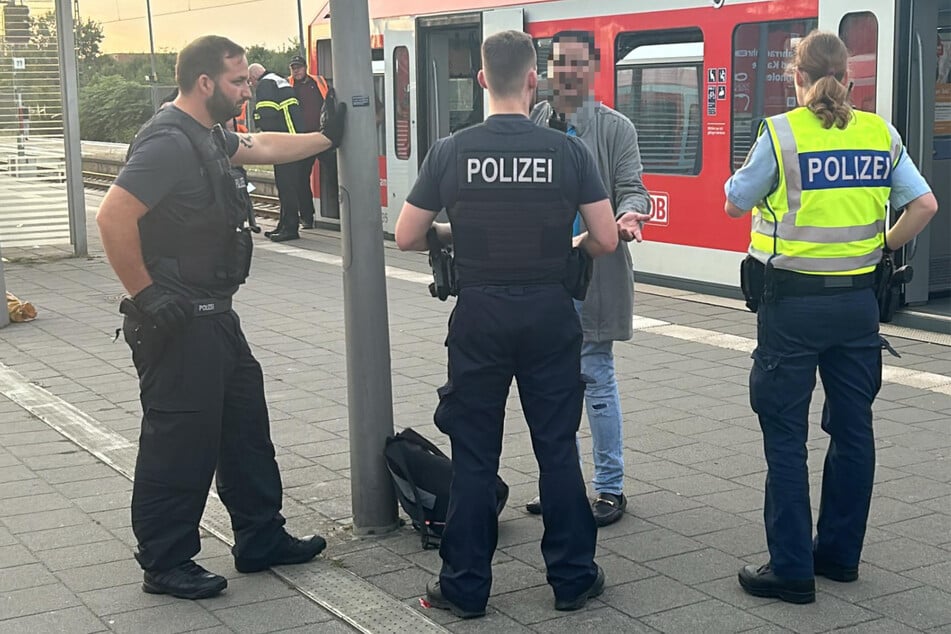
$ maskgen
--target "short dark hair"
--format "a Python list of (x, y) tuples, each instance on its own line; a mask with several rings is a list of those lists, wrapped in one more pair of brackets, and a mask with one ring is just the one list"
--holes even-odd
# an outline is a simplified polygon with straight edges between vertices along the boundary
[(221, 36), (211, 35), (205, 35), (189, 43), (179, 52), (176, 62), (176, 81), (182, 93), (189, 93), (201, 75), (207, 75), (215, 80), (224, 72), (226, 59), (231, 59), (245, 55), (245, 49), (229, 39)]
[(535, 69), (537, 61), (535, 47), (530, 36), (520, 31), (510, 30), (494, 34), (484, 40), (482, 47), (483, 69), (489, 88), (495, 95), (505, 97), (517, 95), (521, 91), (526, 73), (531, 69)]
[(584, 44), (587, 46), (590, 58), (596, 62), (600, 61), (600, 50), (596, 47), (593, 32), (589, 31), (573, 30), (559, 32), (552, 36), (551, 41), (552, 46), (549, 50), (549, 61), (553, 60), (554, 50), (554, 44), (566, 42), (575, 42)]

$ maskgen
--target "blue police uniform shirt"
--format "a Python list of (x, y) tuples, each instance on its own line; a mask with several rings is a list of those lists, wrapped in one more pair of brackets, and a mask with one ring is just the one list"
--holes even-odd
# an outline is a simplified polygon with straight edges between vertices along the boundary
[[(446, 207), (446, 202), (454, 199), (454, 194), (458, 189), (456, 162), (455, 136), (451, 136), (439, 140), (431, 147), (420, 169), (418, 177), (406, 201), (414, 206), (437, 213)], [(575, 206), (597, 202), (608, 198), (593, 157), (578, 137), (569, 137), (567, 156), (561, 161), (562, 174), (553, 176), (561, 188), (566, 200)], [(508, 136), (533, 133), (541, 129), (526, 116), (514, 114), (491, 115), (484, 123), (487, 132)], [(534, 177), (534, 168), (525, 172)]]
[[(771, 137), (765, 129), (754, 144), (743, 166), (726, 181), (724, 188), (727, 199), (739, 208), (745, 210), (752, 209), (778, 187), (779, 170), (773, 149)], [(903, 147), (898, 163), (891, 173), (891, 189), (889, 199), (891, 206), (895, 209), (902, 209), (915, 199), (932, 191), (930, 187)], [(886, 122), (894, 138), (898, 139), (900, 136), (891, 124)]]

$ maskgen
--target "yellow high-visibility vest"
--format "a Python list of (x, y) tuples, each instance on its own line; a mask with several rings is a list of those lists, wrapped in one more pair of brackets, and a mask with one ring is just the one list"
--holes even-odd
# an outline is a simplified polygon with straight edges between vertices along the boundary
[(753, 212), (749, 253), (764, 263), (771, 259), (774, 268), (809, 274), (852, 275), (871, 272), (880, 260), (884, 237), (886, 207), (891, 189), (891, 174), (901, 155), (903, 144), (880, 116), (856, 110), (845, 129), (823, 127), (821, 119), (805, 107), (800, 107), (784, 114), (768, 118), (763, 123), (769, 133), (779, 170), (779, 185)]

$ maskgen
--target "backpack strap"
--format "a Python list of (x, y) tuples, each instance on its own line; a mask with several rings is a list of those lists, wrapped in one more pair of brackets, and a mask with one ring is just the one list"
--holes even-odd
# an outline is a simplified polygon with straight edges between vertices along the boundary
[[(408, 481), (413, 492), (415, 511), (413, 519), (420, 528), (422, 545), (425, 550), (436, 546), (432, 540), (438, 540), (438, 536), (431, 531), (425, 517), (419, 489), (413, 478), (402, 450), (397, 450), (390, 454), (403, 474), (404, 478)], [(395, 436), (386, 439), (386, 446), (404, 441), (413, 444), (420, 444), (407, 438), (404, 434), (411, 429), (407, 429)], [(419, 434), (413, 433), (417, 437), (427, 443)], [(398, 487), (394, 481), (394, 487), (399, 495)]]

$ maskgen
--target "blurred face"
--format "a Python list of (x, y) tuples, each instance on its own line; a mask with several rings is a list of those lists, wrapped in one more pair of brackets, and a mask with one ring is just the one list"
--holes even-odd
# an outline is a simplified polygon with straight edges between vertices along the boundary
[(246, 57), (226, 59), (224, 72), (214, 81), (212, 93), (206, 100), (205, 105), (210, 115), (215, 122), (222, 123), (240, 114), (242, 106), (251, 97), (251, 89), (249, 84), (248, 65)]
[(306, 75), (306, 67), (301, 65), (290, 65), (290, 71), (295, 81), (299, 81), (303, 80)]
[(552, 83), (554, 108), (559, 112), (572, 111), (580, 107), (593, 92), (593, 81), (596, 70), (596, 62), (592, 59), (587, 43), (565, 40), (554, 43), (552, 51), (552, 59), (549, 64), (549, 73)]

